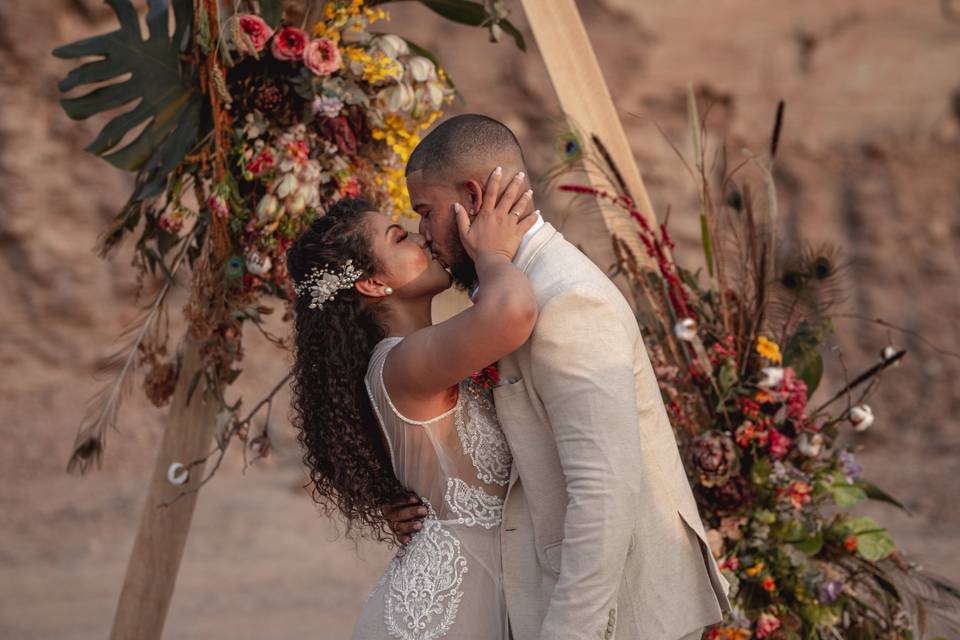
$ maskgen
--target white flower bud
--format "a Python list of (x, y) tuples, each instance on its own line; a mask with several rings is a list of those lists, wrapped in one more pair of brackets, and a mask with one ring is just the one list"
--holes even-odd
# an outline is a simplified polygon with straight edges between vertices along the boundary
[(432, 61), (427, 58), (420, 56), (415, 56), (410, 59), (407, 64), (413, 79), (418, 82), (423, 82), (437, 78), (435, 66)]
[(299, 186), (296, 177), (292, 174), (286, 174), (281, 180), (275, 191), (277, 197), (282, 199), (295, 192)]
[[(891, 345), (887, 345), (881, 352), (881, 359), (885, 362), (892, 359), (897, 353), (897, 349)], [(899, 366), (899, 360), (892, 366)]]
[(257, 253), (252, 253), (247, 256), (246, 263), (246, 268), (249, 273), (256, 276), (262, 276), (270, 271), (272, 264), (269, 256), (262, 256)]
[(688, 342), (693, 341), (697, 334), (697, 326), (696, 321), (692, 318), (684, 318), (676, 323), (674, 330), (676, 336), (680, 339)]
[(761, 370), (761, 378), (758, 383), (758, 386), (763, 389), (772, 389), (778, 387), (781, 383), (784, 377), (784, 371), (782, 367), (766, 367)]
[(874, 422), (874, 415), (869, 405), (862, 404), (853, 407), (850, 411), (849, 419), (855, 431), (862, 432), (869, 428)]
[(266, 194), (261, 199), (257, 207), (256, 212), (259, 220), (262, 221), (272, 220), (276, 215), (279, 205), (278, 198), (271, 194)]
[(384, 34), (375, 38), (373, 46), (389, 57), (395, 59), (400, 56), (409, 54), (409, 47), (406, 41), (402, 38), (393, 34)]
[(817, 433), (810, 434), (804, 431), (799, 437), (797, 443), (797, 447), (803, 455), (813, 458), (818, 456), (822, 449), (824, 442), (823, 434)]

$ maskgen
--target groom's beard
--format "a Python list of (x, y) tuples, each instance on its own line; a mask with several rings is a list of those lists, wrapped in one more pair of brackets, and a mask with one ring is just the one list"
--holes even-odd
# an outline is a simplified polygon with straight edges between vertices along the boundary
[(449, 248), (449, 254), (453, 256), (453, 260), (450, 268), (450, 272), (456, 287), (462, 290), (469, 291), (478, 283), (478, 277), (474, 263), (466, 252), (458, 238), (453, 238), (450, 243)]

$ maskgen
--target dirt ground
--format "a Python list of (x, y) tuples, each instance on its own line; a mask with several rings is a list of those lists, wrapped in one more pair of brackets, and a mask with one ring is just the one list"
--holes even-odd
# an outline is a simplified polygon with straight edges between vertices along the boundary
[[(866, 475), (903, 500), (913, 516), (876, 505), (864, 510), (886, 524), (909, 557), (960, 583), (957, 455), (960, 451), (960, 360), (932, 348), (960, 352), (960, 75), (960, 23), (935, 0), (780, 1), (607, 0), (578, 2), (657, 210), (672, 209), (670, 224), (684, 259), (699, 261), (691, 185), (653, 122), (686, 151), (684, 90), (692, 82), (704, 102), (714, 102), (708, 123), (714, 139), (725, 138), (732, 155), (765, 148), (778, 98), (787, 100), (786, 122), (777, 173), (780, 205), (789, 242), (832, 242), (844, 249), (850, 286), (845, 311), (907, 328), (925, 339), (856, 320), (838, 320), (836, 341), (853, 373), (869, 366), (888, 342), (910, 351), (870, 401), (878, 418), (874, 427), (857, 438)], [(58, 107), (56, 83), (71, 66), (48, 55), (53, 46), (115, 28), (110, 10), (94, 0), (5, 0), (0, 6), (0, 319), (0, 549), (0, 639), (105, 638), (109, 629), (165, 415), (135, 391), (123, 406), (119, 432), (110, 434), (104, 469), (78, 479), (63, 472), (84, 403), (99, 388), (91, 373), (135, 314), (129, 252), (102, 262), (91, 251), (98, 233), (131, 192), (131, 178), (82, 151), (105, 121), (74, 123)], [(392, 550), (368, 542), (355, 546), (315, 509), (302, 487), (304, 477), (282, 397), (271, 422), (275, 455), (245, 472), (234, 453), (200, 496), (166, 630), (169, 639), (343, 639)], [(507, 43), (492, 46), (481, 32), (445, 23), (414, 3), (399, 3), (389, 27), (439, 54), (467, 101), (453, 110), (486, 112), (514, 127), (526, 147), (532, 169), (541, 173), (553, 162), (553, 140), (559, 130), (559, 109), (534, 43), (524, 56)], [(597, 214), (541, 190), (545, 214), (604, 267), (612, 258)], [(288, 356), (250, 334), (243, 374), (233, 390), (253, 402), (285, 374)], [(838, 358), (831, 350), (825, 390), (836, 388), (842, 378)], [(526, 28), (519, 2), (511, 2), (517, 23)], [(457, 307), (459, 299), (448, 297), (439, 312)], [(169, 306), (176, 317), (182, 294)]]

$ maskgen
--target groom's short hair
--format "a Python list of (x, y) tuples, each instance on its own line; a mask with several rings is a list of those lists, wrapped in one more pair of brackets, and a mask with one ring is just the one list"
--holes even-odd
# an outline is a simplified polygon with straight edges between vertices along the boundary
[(512, 131), (504, 124), (490, 117), (478, 114), (462, 114), (444, 121), (429, 133), (417, 146), (411, 154), (406, 165), (406, 176), (418, 170), (427, 173), (442, 172), (463, 167), (464, 163), (491, 159), (514, 154), (523, 165), (523, 152), (518, 140)]

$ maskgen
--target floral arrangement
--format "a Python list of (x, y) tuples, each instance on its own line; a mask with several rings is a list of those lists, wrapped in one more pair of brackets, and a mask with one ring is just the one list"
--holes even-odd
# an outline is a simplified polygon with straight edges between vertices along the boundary
[[(138, 175), (135, 192), (101, 239), (101, 254), (107, 254), (131, 233), (137, 235), (135, 264), (144, 295), (152, 277), (164, 279), (128, 345), (107, 364), (113, 379), (92, 401), (80, 429), (68, 469), (84, 470), (102, 456), (107, 428), (116, 422), (118, 404), (135, 368), (143, 367), (146, 395), (159, 407), (169, 402), (182, 371), (180, 355), (167, 352), (165, 301), (180, 268), (188, 264), (192, 272), (191, 298), (185, 308), (190, 340), (199, 345), (202, 363), (190, 381), (190, 396), (198, 389), (221, 405), (216, 438), (220, 457), (235, 434), (257, 458), (269, 452), (269, 433), (249, 434), (252, 418), (263, 409), (269, 418), (272, 396), (284, 385), (285, 379), (245, 417), (240, 415), (241, 400), (227, 402), (223, 391), (240, 373), (243, 327), (249, 322), (282, 348), (287, 345), (262, 327), (263, 316), (272, 312), (264, 298), (293, 299), (285, 264), (285, 250), (306, 226), (339, 198), (365, 194), (396, 220), (410, 211), (402, 170), (410, 153), (455, 94), (453, 84), (429, 52), (399, 36), (376, 30), (390, 19), (381, 0), (337, 0), (299, 5), (279, 0), (240, 1), (230, 14), (215, 0), (172, 0), (176, 29), (170, 34), (167, 0), (152, 0), (147, 17), (149, 36), (143, 39), (135, 10), (128, 0), (109, 0), (120, 21), (120, 30), (58, 48), (53, 54), (66, 58), (102, 57), (77, 67), (59, 85), (64, 92), (87, 83), (131, 77), (61, 102), (68, 115), (79, 120), (137, 99), (137, 107), (112, 119), (87, 149)], [(499, 1), (421, 0), (426, 7), (452, 20), (489, 29), (492, 40), (507, 32), (522, 50), (525, 44)], [(124, 146), (120, 144), (127, 131), (144, 122), (143, 133)], [(176, 472), (181, 485), (202, 460), (193, 461)]]
[[(832, 247), (806, 247), (794, 256), (779, 249), (776, 233), (776, 198), (771, 169), (783, 114), (781, 104), (769, 157), (751, 159), (764, 181), (765, 209), (758, 212), (748, 183), (738, 180), (741, 166), (712, 180), (704, 168), (703, 135), (695, 100), (690, 92), (689, 109), (695, 161), (686, 167), (697, 182), (708, 283), (676, 261), (666, 223), (654, 228), (639, 211), (599, 139), (592, 140), (598, 153), (586, 164), (609, 189), (575, 184), (560, 185), (560, 190), (596, 198), (602, 206), (615, 206), (636, 220), (646, 256), (634, 255), (622, 240), (614, 238), (618, 272), (626, 275), (643, 306), (639, 320), (708, 534), (711, 549), (731, 587), (732, 614), (703, 635), (710, 640), (842, 638), (846, 639), (923, 638), (927, 616), (946, 603), (956, 611), (958, 592), (953, 586), (923, 575), (899, 554), (889, 533), (871, 518), (852, 516), (844, 510), (868, 498), (900, 506), (897, 501), (863, 477), (851, 444), (850, 432), (868, 430), (875, 418), (865, 399), (874, 390), (882, 372), (897, 364), (906, 352), (887, 346), (876, 364), (818, 403), (811, 402), (821, 380), (823, 365), (818, 349), (831, 329), (831, 311), (840, 299), (842, 270)], [(567, 141), (564, 153), (582, 161), (586, 143), (575, 138)]]

